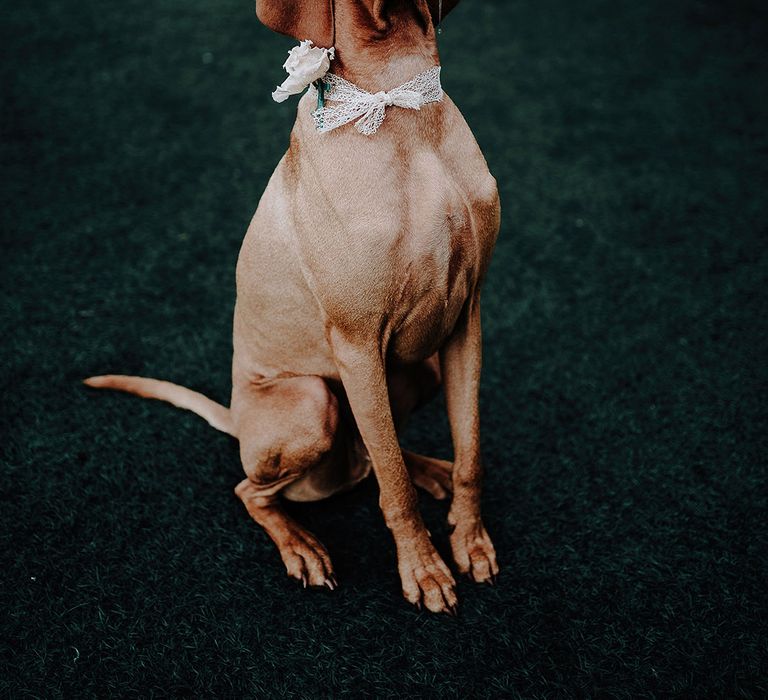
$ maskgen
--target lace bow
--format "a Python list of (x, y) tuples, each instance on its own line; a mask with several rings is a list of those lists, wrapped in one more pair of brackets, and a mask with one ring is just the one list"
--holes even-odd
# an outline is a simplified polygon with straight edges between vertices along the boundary
[[(435, 66), (402, 85), (391, 90), (372, 93), (363, 90), (352, 83), (332, 73), (328, 73), (321, 79), (323, 83), (323, 98), (338, 105), (320, 107), (312, 113), (318, 131), (322, 133), (330, 131), (357, 119), (355, 126), (363, 135), (371, 135), (376, 132), (384, 120), (386, 107), (393, 106), (418, 110), (425, 104), (442, 100), (443, 93), (440, 83), (440, 66)], [(317, 90), (313, 85), (312, 89), (316, 94)]]

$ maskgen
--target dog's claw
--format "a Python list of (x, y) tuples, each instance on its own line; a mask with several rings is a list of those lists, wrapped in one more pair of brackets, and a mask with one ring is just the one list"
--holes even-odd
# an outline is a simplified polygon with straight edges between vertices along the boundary
[(305, 574), (302, 574), (301, 581), (302, 579), (303, 588), (307, 589), (307, 578)]
[(335, 590), (335, 586), (332, 580), (331, 579), (327, 579), (324, 581), (324, 585), (329, 588), (329, 590), (333, 591)]

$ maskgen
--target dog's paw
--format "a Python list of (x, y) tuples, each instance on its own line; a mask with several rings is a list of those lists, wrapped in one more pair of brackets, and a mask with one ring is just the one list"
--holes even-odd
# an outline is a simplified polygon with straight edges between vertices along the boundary
[(460, 573), (469, 575), (476, 582), (493, 584), (499, 569), (496, 559), (496, 553), (492, 542), (481, 521), (479, 520), (469, 526), (457, 525), (450, 537), (451, 544), (454, 560)]
[(334, 591), (338, 584), (337, 584), (329, 555), (323, 545), (307, 531), (294, 533), (283, 542), (279, 544), (280, 553), (287, 570), (288, 575), (301, 581), (304, 586), (326, 587)]
[(416, 486), (428, 492), (437, 500), (445, 500), (452, 492), (452, 463), (442, 460), (424, 456), (403, 450), (405, 463), (412, 480)]
[(427, 537), (426, 544), (399, 555), (398, 566), (405, 598), (420, 609), (422, 604), (430, 611), (440, 613), (456, 614), (458, 599), (455, 592), (455, 581), (450, 571), (434, 548)]

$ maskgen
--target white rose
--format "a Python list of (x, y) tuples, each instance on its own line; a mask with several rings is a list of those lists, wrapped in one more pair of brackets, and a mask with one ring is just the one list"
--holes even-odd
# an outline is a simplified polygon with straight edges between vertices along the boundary
[(313, 46), (311, 40), (304, 40), (290, 51), (283, 67), (288, 72), (289, 76), (272, 94), (272, 98), (277, 102), (281, 102), (287, 99), (290, 95), (302, 92), (309, 84), (325, 75), (330, 67), (330, 61), (334, 56), (334, 48), (327, 49)]

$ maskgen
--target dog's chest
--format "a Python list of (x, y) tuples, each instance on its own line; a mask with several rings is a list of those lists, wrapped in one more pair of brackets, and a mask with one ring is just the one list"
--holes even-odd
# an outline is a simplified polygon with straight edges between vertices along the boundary
[(474, 142), (465, 140), (471, 147), (465, 155), (448, 159), (426, 148), (409, 154), (406, 166), (380, 165), (379, 178), (361, 188), (359, 182), (368, 171), (357, 172), (356, 179), (339, 171), (338, 181), (345, 195), (336, 199), (328, 225), (319, 229), (307, 212), (323, 211), (318, 202), (300, 208), (303, 259), (309, 282), (322, 306), (328, 324), (338, 327), (344, 335), (360, 337), (361, 342), (372, 342), (383, 332), (391, 357), (405, 363), (416, 362), (433, 354), (441, 347), (454, 328), (463, 308), (485, 272), (498, 231), (499, 205), (496, 184)]
[(442, 346), (452, 331), (467, 301), (477, 287), (490, 259), (498, 228), (498, 203), (494, 181), (488, 175), (489, 181), (483, 188), (475, 187), (470, 190), (453, 189), (446, 198), (443, 211), (435, 215), (433, 227), (414, 227), (414, 234), (402, 254), (411, 256), (404, 266), (399, 298), (392, 314), (390, 351), (401, 361), (410, 362), (428, 357)]
[[(275, 212), (276, 221), (286, 217), (292, 225), (302, 272), (308, 289), (320, 305), (324, 325), (364, 344), (378, 343), (383, 335), (390, 354), (403, 362), (414, 362), (434, 354), (444, 343), (487, 267), (498, 230), (499, 206), (496, 184), (469, 130), (457, 112), (444, 148), (409, 142), (404, 133), (402, 142), (393, 139), (361, 142), (358, 150), (342, 149), (315, 163), (314, 170), (299, 158), (286, 158), (279, 180), (291, 206), (283, 213)], [(316, 173), (322, 173), (322, 181), (316, 180)]]

